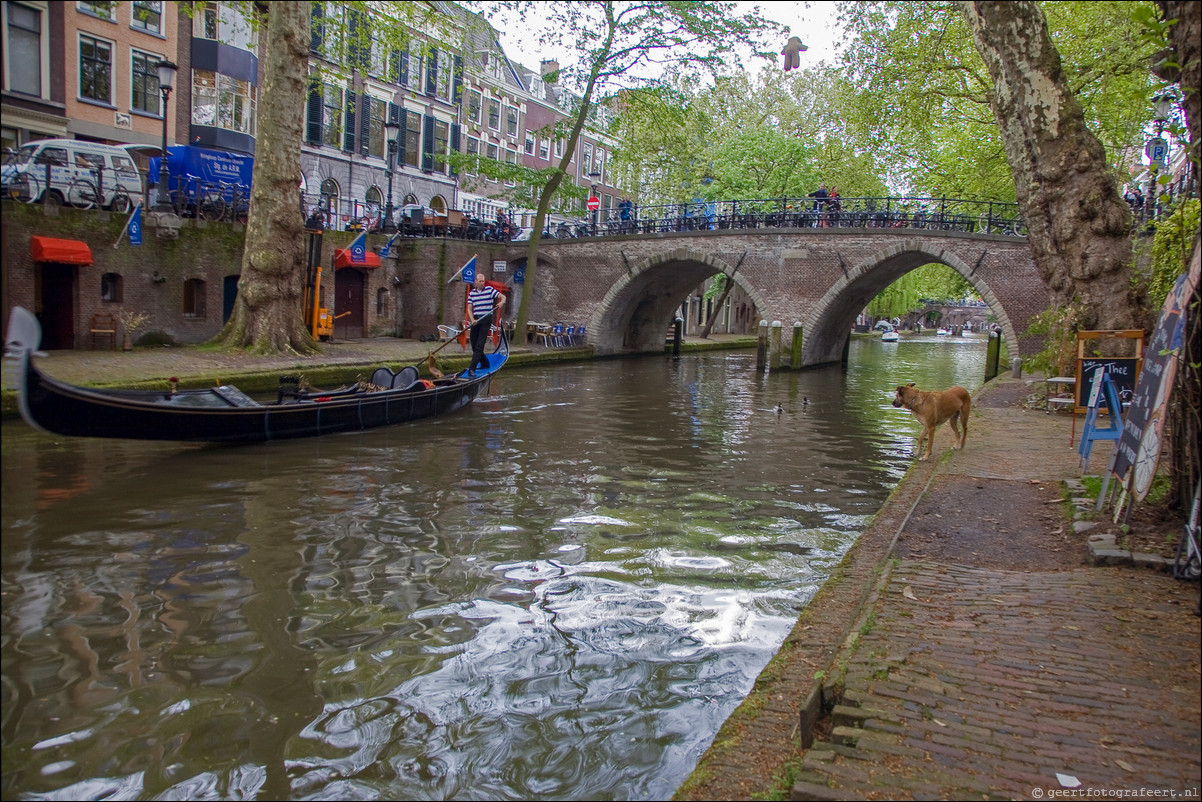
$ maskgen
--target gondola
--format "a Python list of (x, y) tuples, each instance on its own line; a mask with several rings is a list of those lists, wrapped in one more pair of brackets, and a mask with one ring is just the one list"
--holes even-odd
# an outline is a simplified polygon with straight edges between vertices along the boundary
[(14, 361), (20, 414), (33, 427), (58, 435), (153, 440), (239, 443), (309, 437), (386, 426), (440, 416), (464, 408), (488, 389), (492, 378), (508, 360), (509, 346), (505, 333), (500, 333), (487, 367), (429, 381), (421, 379), (413, 365), (394, 372), (387, 367), (377, 368), (369, 381), (330, 391), (305, 390), (297, 376), (281, 377), (277, 400), (261, 403), (229, 384), (206, 389), (151, 391), (89, 389), (64, 383), (42, 373), (34, 362), (42, 333), (36, 317), (23, 307), (13, 307), (6, 340), (5, 358)]

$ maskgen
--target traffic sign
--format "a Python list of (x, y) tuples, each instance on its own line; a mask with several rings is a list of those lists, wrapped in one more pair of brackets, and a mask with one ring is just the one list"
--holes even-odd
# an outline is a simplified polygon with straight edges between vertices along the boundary
[(600, 206), (600, 202), (599, 198), (595, 196), (590, 196), (587, 201), (587, 207), (589, 211), (597, 211)]
[(1167, 162), (1168, 144), (1164, 139), (1157, 137), (1148, 141), (1146, 145), (1145, 152), (1150, 161), (1150, 166), (1160, 169), (1165, 167)]

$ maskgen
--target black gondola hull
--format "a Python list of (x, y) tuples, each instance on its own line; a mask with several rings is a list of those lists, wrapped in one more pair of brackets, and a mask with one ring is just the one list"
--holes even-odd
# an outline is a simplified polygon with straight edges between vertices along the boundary
[(377, 391), (343, 390), (327, 394), (311, 393), (278, 403), (258, 404), (232, 387), (172, 392), (92, 390), (60, 382), (37, 370), (29, 342), (34, 335), (25, 333), (15, 347), (11, 322), (6, 355), (19, 360), (19, 404), (22, 415), (30, 425), (58, 435), (149, 440), (239, 443), (309, 437), (381, 427), (441, 416), (462, 409), (488, 390), (493, 374), (503, 366), (508, 356), (508, 345), (503, 337), (487, 371), (471, 377), (462, 375), (436, 382), (433, 387)]

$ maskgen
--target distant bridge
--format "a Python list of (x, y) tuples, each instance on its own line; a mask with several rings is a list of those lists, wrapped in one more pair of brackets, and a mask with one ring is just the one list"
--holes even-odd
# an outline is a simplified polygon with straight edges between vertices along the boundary
[[(541, 241), (529, 319), (585, 323), (588, 341), (599, 354), (662, 352), (665, 332), (688, 294), (716, 273), (725, 273), (753, 300), (759, 319), (781, 322), (789, 333), (796, 321), (803, 325), (802, 367), (837, 363), (856, 318), (870, 300), (905, 273), (926, 263), (945, 264), (965, 278), (995, 314), (1012, 354), (1036, 353), (1043, 343), (1025, 334), (1032, 317), (1048, 307), (1052, 297), (1038, 276), (1027, 241), (1022, 237), (954, 230), (855, 227), (797, 227), (670, 231)], [(507, 272), (493, 276), (506, 281), (527, 259), (526, 243), (484, 243), (447, 239), (409, 239), (401, 250), (397, 274), (405, 276), (403, 299), (406, 320), (427, 330), (459, 316), (463, 290), (445, 283), (456, 268), (476, 252), (487, 275), (490, 263), (504, 259)]]

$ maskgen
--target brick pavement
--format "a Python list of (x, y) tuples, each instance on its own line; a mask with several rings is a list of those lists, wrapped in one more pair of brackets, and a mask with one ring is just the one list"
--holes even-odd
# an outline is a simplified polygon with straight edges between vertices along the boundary
[[(1076, 777), (1078, 797), (1159, 792), (1196, 800), (1202, 780), (1202, 658), (1196, 588), (1163, 575), (1129, 568), (1086, 568), (1022, 571), (904, 559), (888, 561), (834, 665), (843, 674), (842, 697), (831, 713), (830, 735), (803, 752), (792, 799), (1036, 799), (1062, 795)], [(977, 477), (980, 482), (1060, 479), (1078, 475), (1074, 449), (1068, 449), (1064, 418), (984, 406), (974, 416), (969, 448), (940, 464), (939, 473)], [(1107, 456), (1094, 454), (1091, 469), (1101, 471)], [(926, 494), (939, 493), (940, 482), (931, 482)]]

